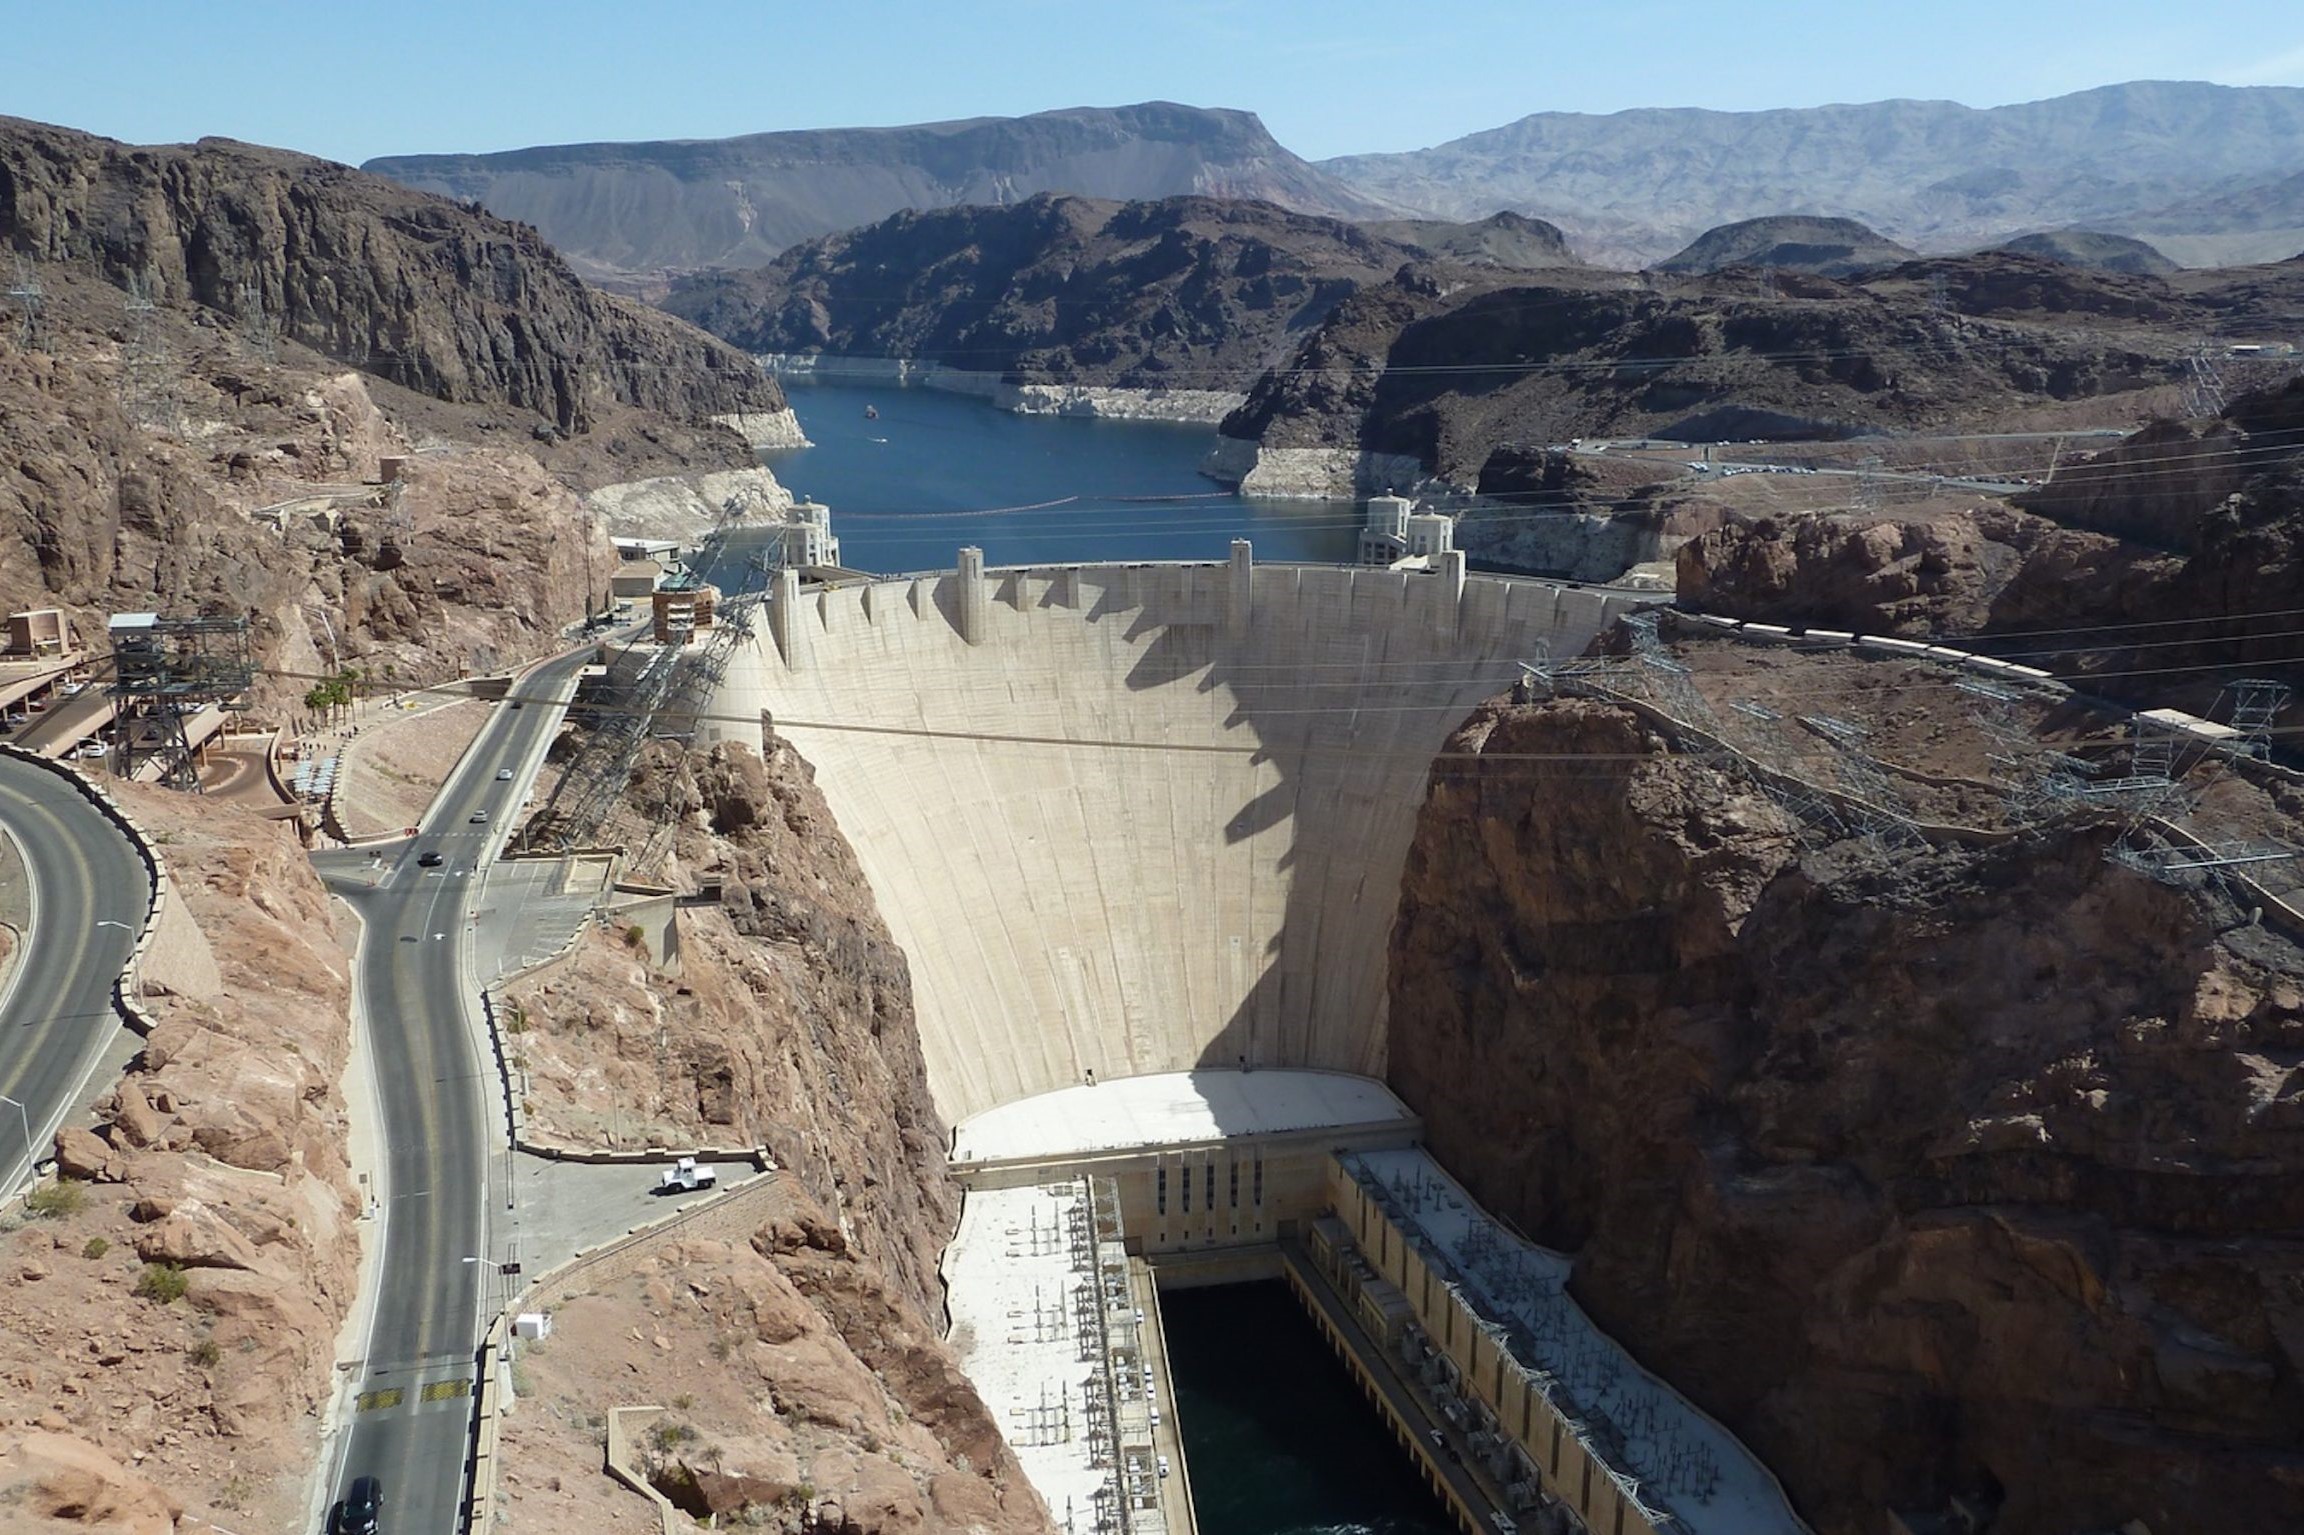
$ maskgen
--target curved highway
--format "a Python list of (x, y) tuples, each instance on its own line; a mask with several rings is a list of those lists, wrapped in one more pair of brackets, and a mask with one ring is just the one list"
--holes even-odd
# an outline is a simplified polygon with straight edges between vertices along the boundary
[(51, 769), (0, 753), (0, 823), (22, 854), (33, 906), (31, 927), (0, 988), (0, 1198), (20, 1187), (78, 1098), (122, 1020), (115, 1006), (115, 984), (147, 919), (152, 888), (146, 864), (126, 835), (76, 787)]
[(447, 1535), (461, 1527), (482, 1335), (500, 1292), (489, 1221), (504, 1196), (501, 1177), (507, 1136), (491, 1062), (467, 1013), (478, 1004), (468, 965), (469, 919), (481, 869), (511, 828), (589, 650), (556, 659), (522, 679), (513, 701), (499, 705), (434, 801), (416, 838), (314, 855), (323, 878), (359, 912), (364, 928), (358, 962), (358, 994), (383, 1142), (381, 1251), (372, 1273), (373, 1313), (355, 1401), (331, 1484), (331, 1501), (356, 1477), (372, 1474), (383, 1483), (383, 1527), (401, 1535)]

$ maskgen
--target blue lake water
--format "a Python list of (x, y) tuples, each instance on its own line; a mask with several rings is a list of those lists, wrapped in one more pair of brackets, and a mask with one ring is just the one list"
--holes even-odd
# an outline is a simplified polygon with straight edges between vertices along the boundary
[(829, 505), (846, 566), (883, 573), (950, 568), (962, 544), (979, 545), (991, 565), (1128, 560), (1223, 559), (1234, 537), (1250, 538), (1260, 560), (1346, 563), (1352, 559), (1360, 513), (1351, 504), (1257, 501), (1230, 494), (1196, 472), (1214, 437), (1212, 428), (1014, 415), (972, 398), (920, 388), (793, 383), (787, 393), (813, 447), (764, 456), (779, 480), (797, 495)]

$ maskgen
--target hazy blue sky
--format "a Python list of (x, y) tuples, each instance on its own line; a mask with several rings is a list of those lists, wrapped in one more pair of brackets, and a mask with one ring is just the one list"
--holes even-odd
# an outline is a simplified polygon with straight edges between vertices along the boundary
[(862, 0), (510, 4), (479, 0), (297, 0), (9, 0), (2, 111), (148, 143), (219, 134), (355, 161), (385, 153), (494, 149), (591, 139), (711, 137), (775, 129), (897, 123), (1162, 99), (1257, 110), (1282, 143), (1308, 157), (1422, 147), (1543, 109), (1602, 112), (1658, 104), (1743, 109), (1918, 96), (1994, 106), (2140, 77), (2304, 86), (2304, 7), (2295, 0), (2220, 0), (2188, 5), (2121, 0), (1941, 0), (1909, 5), (1791, 0), (1436, 0), (1144, 0)]

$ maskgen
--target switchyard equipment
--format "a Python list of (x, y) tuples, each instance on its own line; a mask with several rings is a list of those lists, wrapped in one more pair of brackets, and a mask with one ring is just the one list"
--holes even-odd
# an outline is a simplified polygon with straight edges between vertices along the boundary
[[(527, 847), (566, 849), (583, 845), (606, 827), (650, 738), (667, 738), (690, 742), (764, 593), (763, 563), (728, 549), (729, 531), (724, 525), (698, 546), (692, 571), (735, 571), (735, 590), (721, 590), (708, 628), (700, 626), (693, 606), (664, 634), (653, 651), (628, 650), (620, 676), (616, 667), (570, 715), (589, 727), (548, 801), (522, 832)], [(659, 816), (650, 834), (651, 847), (667, 823)]]
[(169, 786), (199, 790), (191, 722), (209, 711), (240, 707), (255, 678), (246, 617), (173, 617), (149, 612), (115, 615), (107, 625), (113, 652), (113, 678), (108, 690), (119, 703), (118, 768), (122, 776), (134, 777), (141, 765), (158, 760), (161, 781)]

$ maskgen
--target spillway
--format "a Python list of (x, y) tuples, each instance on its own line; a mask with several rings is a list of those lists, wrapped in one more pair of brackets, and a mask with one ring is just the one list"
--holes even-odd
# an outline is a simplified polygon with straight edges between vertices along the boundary
[(1079, 1083), (1209, 1067), (1301, 1067), (1380, 1076), (1384, 1065), (1385, 965), (1400, 873), (1433, 753), (1474, 703), (1511, 685), (1525, 660), (1577, 650), (1640, 595), (1465, 573), (1457, 557), (1432, 572), (1254, 564), (1244, 543), (1223, 563), (985, 569), (971, 549), (954, 572), (811, 588), (785, 572), (760, 631), (734, 657), (713, 708), (721, 718), (764, 712), (807, 759), (910, 965), (931, 1090), (948, 1122)]

